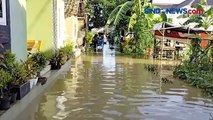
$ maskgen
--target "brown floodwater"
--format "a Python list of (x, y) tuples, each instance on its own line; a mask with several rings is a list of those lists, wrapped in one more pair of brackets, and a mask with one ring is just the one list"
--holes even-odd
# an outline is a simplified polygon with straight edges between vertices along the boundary
[[(177, 64), (173, 61), (166, 61), (158, 62), (160, 61), (137, 59), (120, 56), (115, 56), (113, 52), (108, 50), (102, 54), (92, 55), (84, 55), (72, 62), (71, 71), (66, 75), (66, 79), (58, 79), (54, 85), (48, 90), (35, 102), (33, 107), (34, 111), (24, 115), (29, 116), (26, 120), (212, 120), (213, 110), (213, 98), (209, 97), (205, 97), (203, 93), (200, 89), (192, 87), (180, 80), (174, 79), (172, 77), (172, 72), (169, 67), (164, 67), (164, 65), (172, 65)], [(147, 71), (144, 67), (146, 63), (153, 64), (164, 64), (159, 66), (159, 70), (157, 75)], [(173, 81), (173, 83), (163, 83), (161, 80), (162, 77), (166, 77)]]

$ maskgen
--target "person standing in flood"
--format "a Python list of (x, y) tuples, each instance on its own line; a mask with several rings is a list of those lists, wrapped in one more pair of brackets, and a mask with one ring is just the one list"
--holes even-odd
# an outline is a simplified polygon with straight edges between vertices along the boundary
[(124, 36), (121, 36), (120, 41), (120, 52), (123, 53), (123, 45), (125, 41), (125, 40)]
[(92, 40), (94, 52), (96, 52), (97, 43), (98, 39), (99, 38), (97, 34), (95, 34), (93, 38), (93, 42)]

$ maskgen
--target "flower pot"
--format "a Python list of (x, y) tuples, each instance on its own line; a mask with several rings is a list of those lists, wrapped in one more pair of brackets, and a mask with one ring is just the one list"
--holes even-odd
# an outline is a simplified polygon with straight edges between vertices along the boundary
[(51, 64), (51, 70), (57, 70), (61, 68), (61, 65), (59, 64), (53, 64), (55, 63)]
[(30, 79), (28, 80), (30, 84), (30, 89), (32, 89), (34, 84), (33, 79)]
[(38, 77), (37, 77), (33, 79), (33, 84), (34, 86), (37, 85), (38, 79)]
[(28, 80), (30, 83), (30, 89), (34, 88), (32, 87), (36, 85), (37, 85), (38, 77), (34, 78)]
[(12, 88), (14, 92), (15, 90), (17, 93), (17, 99), (19, 100), (24, 97), (28, 92), (29, 94), (30, 88), (30, 81), (25, 82), (24, 84), (20, 85), (16, 85)]
[(10, 103), (15, 103), (17, 99), (17, 93), (15, 92), (13, 93), (11, 93), (11, 98)]
[(10, 108), (10, 103), (11, 97), (4, 97), (0, 99), (0, 110), (6, 110)]

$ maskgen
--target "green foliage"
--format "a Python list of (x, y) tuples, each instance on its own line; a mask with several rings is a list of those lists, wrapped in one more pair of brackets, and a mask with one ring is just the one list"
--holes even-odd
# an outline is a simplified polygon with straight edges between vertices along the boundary
[(70, 45), (66, 45), (65, 47), (59, 49), (59, 53), (60, 52), (64, 54), (69, 58), (71, 58), (71, 57), (73, 54), (73, 47), (71, 43)]
[[(134, 36), (134, 39), (128, 45), (122, 46), (124, 51), (124, 54), (130, 55), (130, 54), (134, 56), (135, 57), (143, 57), (145, 52), (146, 48), (150, 48), (153, 47), (153, 33), (152, 29), (156, 21), (154, 17), (154, 14), (145, 14), (143, 13), (143, 9), (149, 7), (153, 8), (154, 7), (151, 3), (150, 1), (138, 0), (131, 0), (133, 1), (128, 1), (117, 6), (111, 13), (108, 19), (107, 26), (111, 24), (115, 26), (119, 29), (119, 25), (125, 18), (128, 22), (128, 24), (122, 24), (121, 26), (128, 26), (127, 28), (123, 27), (124, 29), (128, 28), (128, 32), (129, 31), (133, 32)], [(159, 22), (164, 20), (165, 21), (169, 21), (169, 20), (165, 14), (159, 18)], [(127, 13), (129, 11), (131, 12), (129, 19)]]
[(86, 52), (91, 52), (92, 50), (90, 46), (92, 43), (93, 38), (93, 34), (90, 32), (88, 32), (85, 37), (86, 41)]
[(12, 76), (10, 75), (11, 74), (3, 70), (0, 70), (0, 88), (6, 87), (8, 84), (9, 83), (13, 80)]
[(31, 59), (33, 58), (29, 58), (24, 62), (23, 63), (25, 67), (27, 80), (28, 79), (31, 79), (37, 76), (38, 68), (38, 64), (34, 61)]
[(26, 72), (25, 65), (24, 64), (19, 62), (15, 62), (14, 64), (13, 62), (13, 66), (10, 74), (11, 74), (14, 79), (13, 84), (16, 85), (21, 85), (26, 82), (27, 74), (27, 70)]
[(6, 51), (3, 55), (3, 59), (1, 61), (2, 64), (0, 64), (0, 69), (2, 69), (10, 73), (12, 73), (14, 64), (16, 61), (16, 59), (15, 54), (11, 53), (11, 51)]
[(44, 53), (36, 53), (31, 56), (32, 61), (36, 63), (35, 66), (37, 70), (37, 71), (41, 71), (46, 65), (46, 61), (47, 61), (45, 56)]
[(50, 64), (61, 65), (65, 64), (66, 61), (70, 59), (73, 53), (73, 46), (71, 45), (65, 45), (67, 46), (63, 47), (56, 51), (55, 52), (50, 60)]
[(213, 95), (213, 74), (212, 76), (213, 70), (213, 61), (211, 60), (211, 56), (210, 58), (207, 53), (208, 50), (202, 50), (201, 48), (198, 40), (194, 40), (192, 43), (191, 49), (189, 53), (189, 59), (184, 61), (179, 65), (175, 68), (174, 75), (179, 78), (189, 83), (194, 86), (201, 88), (208, 92), (209, 94)]
[(87, 2), (87, 10), (90, 14), (90, 22), (92, 22), (93, 23), (95, 28), (103, 27), (105, 25), (108, 18), (110, 14), (113, 10), (115, 8), (123, 3), (124, 3), (129, 0), (90, 0), (88, 1)]
[(108, 24), (110, 24), (113, 20), (113, 25), (117, 25), (123, 18), (125, 18), (127, 11), (129, 11), (132, 7), (134, 3), (132, 1), (128, 1), (118, 6), (114, 9), (110, 15), (108, 20), (107, 23)]
[(183, 24), (183, 25), (187, 25), (191, 23), (195, 23), (197, 25), (193, 26), (197, 28), (203, 27), (206, 30), (211, 26), (213, 25), (213, 6), (212, 6), (209, 8), (208, 8), (204, 5), (202, 5), (206, 2), (202, 1), (204, 2), (201, 2), (201, 4), (196, 4), (193, 6), (191, 7), (198, 9), (198, 10), (202, 10), (205, 12), (202, 14), (187, 14), (181, 15), (177, 18), (188, 18)]
[(90, 45), (91, 43), (92, 45), (93, 35), (91, 32), (89, 32), (87, 33), (85, 39), (86, 37), (86, 43)]
[(44, 52), (42, 52), (44, 55), (47, 61), (48, 61), (52, 58), (54, 54), (53, 50), (48, 50)]

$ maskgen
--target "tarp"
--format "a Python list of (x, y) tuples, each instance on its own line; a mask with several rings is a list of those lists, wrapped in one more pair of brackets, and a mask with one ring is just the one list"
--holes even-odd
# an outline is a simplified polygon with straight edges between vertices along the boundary
[(195, 28), (191, 28), (179, 25), (174, 25), (169, 23), (163, 22), (165, 23), (159, 23), (155, 25), (153, 29), (154, 31), (155, 36), (158, 37), (165, 37), (173, 39), (173, 38), (177, 40), (177, 41), (181, 40), (182, 41), (190, 39), (190, 40), (194, 38), (198, 37), (202, 39), (208, 40), (212, 40), (212, 36), (208, 33), (210, 33), (210, 31), (206, 31), (202, 29)]

